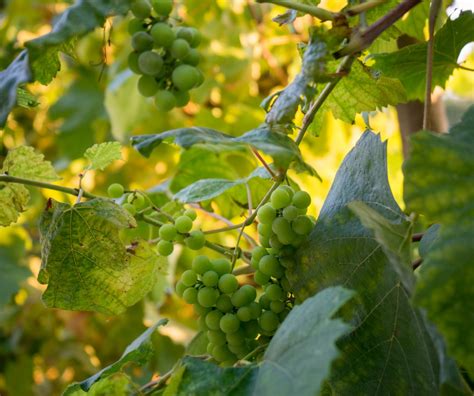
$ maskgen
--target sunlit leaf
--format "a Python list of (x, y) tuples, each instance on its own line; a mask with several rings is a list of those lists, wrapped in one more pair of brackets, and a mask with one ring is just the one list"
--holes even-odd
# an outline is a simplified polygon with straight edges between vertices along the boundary
[(103, 170), (112, 163), (117, 160), (122, 159), (121, 149), (123, 148), (119, 142), (107, 142), (105, 143), (97, 144), (86, 150), (84, 157), (90, 161), (89, 169)]

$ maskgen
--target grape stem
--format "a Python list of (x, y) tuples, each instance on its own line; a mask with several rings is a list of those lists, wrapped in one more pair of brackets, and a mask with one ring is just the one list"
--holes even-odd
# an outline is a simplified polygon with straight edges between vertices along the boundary
[(270, 343), (266, 343), (266, 344), (261, 345), (256, 348), (252, 351), (237, 362), (234, 365), (234, 367), (239, 365), (239, 362), (246, 361), (260, 352), (266, 348), (269, 344)]
[[(57, 191), (72, 195), (76, 197), (80, 195), (80, 190), (56, 185), (44, 182), (17, 177), (4, 174), (0, 176), (0, 182), (12, 183), (19, 184), (27, 185), (36, 187), (46, 189)], [(83, 197), (91, 199), (98, 198), (103, 198), (83, 191), (82, 194)]]
[(275, 180), (276, 179), (276, 175), (275, 174), (272, 170), (268, 164), (265, 160), (256, 149), (252, 147), (251, 150), (257, 159), (258, 159), (268, 172), (270, 174), (271, 178)]
[(308, 14), (321, 20), (322, 21), (334, 21), (338, 15), (325, 9), (319, 7), (301, 3), (297, 3), (293, 1), (289, 0), (256, 0), (257, 3), (268, 3), (281, 6)]
[(255, 269), (250, 265), (245, 265), (247, 266), (242, 266), (238, 268), (233, 271), (233, 274), (237, 276), (242, 275), (251, 274), (255, 272)]

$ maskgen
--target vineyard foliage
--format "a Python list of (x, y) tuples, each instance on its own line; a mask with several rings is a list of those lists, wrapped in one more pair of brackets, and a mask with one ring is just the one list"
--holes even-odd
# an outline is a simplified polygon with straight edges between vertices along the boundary
[[(470, 395), (474, 389), (474, 180), (474, 11), (440, 1), (244, 0), (76, 0), (0, 1), (0, 332), (0, 394), (10, 396), (63, 395)], [(442, 96), (449, 126), (441, 133), (430, 128), (430, 116), (407, 141), (411, 149), (404, 159), (397, 106)], [(434, 104), (425, 103), (425, 115), (436, 117)]]

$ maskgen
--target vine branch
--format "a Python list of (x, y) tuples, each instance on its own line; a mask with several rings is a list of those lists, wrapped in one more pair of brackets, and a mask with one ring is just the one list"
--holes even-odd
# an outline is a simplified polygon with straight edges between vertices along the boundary
[[(52, 190), (61, 192), (78, 197), (81, 193), (81, 190), (77, 189), (60, 186), (44, 182), (17, 177), (3, 174), (4, 175), (0, 175), (0, 182), (20, 184), (32, 186), (40, 188)], [(101, 198), (101, 197), (82, 191), (82, 196), (90, 199), (97, 198)]]
[(335, 21), (337, 14), (316, 6), (314, 6), (302, 3), (297, 3), (293, 1), (289, 0), (256, 0), (257, 3), (268, 3), (281, 6), (308, 14), (321, 20), (322, 21)]

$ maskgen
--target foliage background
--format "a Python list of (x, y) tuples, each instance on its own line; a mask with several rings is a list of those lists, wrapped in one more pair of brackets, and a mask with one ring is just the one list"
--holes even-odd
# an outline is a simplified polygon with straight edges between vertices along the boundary
[[(300, 62), (296, 44), (304, 39), (311, 19), (298, 18), (293, 29), (279, 26), (271, 21), (283, 9), (254, 5), (248, 0), (184, 0), (179, 2), (178, 14), (190, 25), (199, 28), (205, 38), (202, 47), (206, 82), (192, 94), (192, 102), (186, 108), (166, 114), (159, 112), (136, 92), (136, 78), (125, 67), (130, 46), (126, 20), (119, 18), (109, 20), (104, 30), (98, 30), (78, 41), (74, 56), (62, 56), (62, 71), (48, 87), (36, 83), (29, 86), (39, 104), (33, 109), (16, 109), (0, 135), (0, 163), (9, 149), (24, 144), (35, 146), (60, 170), (64, 185), (76, 186), (84, 161), (76, 159), (92, 144), (115, 139), (126, 144), (130, 136), (192, 125), (211, 127), (233, 135), (238, 135), (259, 125), (264, 120), (264, 111), (258, 107), (263, 98), (286, 85), (299, 70)], [(33, 208), (22, 216), (18, 225), (0, 230), (0, 391), (4, 395), (58, 395), (71, 382), (83, 379), (117, 359), (128, 344), (161, 316), (172, 319), (153, 340), (158, 350), (157, 359), (144, 370), (129, 368), (146, 382), (152, 372), (166, 372), (183, 352), (196, 330), (194, 311), (171, 293), (174, 276), (190, 266), (189, 252), (177, 251), (170, 259), (167, 282), (160, 284), (147, 298), (117, 318), (97, 314), (46, 309), (41, 302), (42, 286), (35, 280), (40, 266), (37, 221), (46, 196), (68, 201), (72, 198), (57, 193), (32, 191)], [(327, 116), (319, 137), (308, 136), (302, 146), (303, 156), (321, 174), (322, 183), (310, 176), (292, 175), (311, 193), (313, 200), (311, 213), (316, 216), (323, 203), (340, 162), (365, 129), (365, 122), (360, 116), (352, 126)], [(149, 159), (145, 159), (128, 146), (123, 151), (125, 161), (115, 163), (107, 173), (88, 173), (82, 185), (88, 190), (102, 195), (111, 182), (120, 182), (132, 189), (167, 189), (166, 180), (180, 171), (185, 181), (198, 177), (180, 170), (178, 149), (161, 145)], [(0, 1), (0, 69), (5, 68), (23, 48), (24, 42), (48, 32), (55, 17), (73, 2), (40, 0)], [(389, 108), (369, 115), (370, 126), (388, 141), (389, 179), (396, 198), (402, 206), (401, 142), (396, 109)], [(450, 125), (458, 121), (463, 110), (474, 101), (474, 74), (458, 69), (450, 79), (444, 97)], [(189, 155), (186, 160), (195, 162), (195, 168), (217, 178), (220, 155), (212, 159), (217, 166), (202, 168), (199, 155)], [(244, 162), (235, 154), (233, 171), (236, 176), (246, 176), (255, 164)], [(346, 4), (341, 0), (322, 1), (326, 8), (338, 10)], [(472, 51), (466, 50), (467, 67), (474, 67)], [(224, 235), (223, 243), (232, 244), (236, 235)], [(204, 228), (216, 223), (215, 219), (204, 217)], [(233, 212), (235, 222), (240, 220), (240, 213)]]

